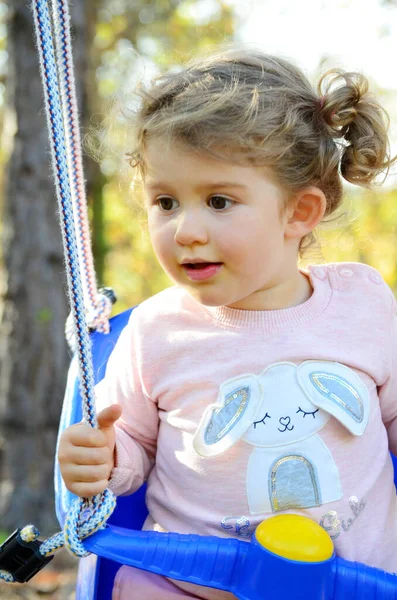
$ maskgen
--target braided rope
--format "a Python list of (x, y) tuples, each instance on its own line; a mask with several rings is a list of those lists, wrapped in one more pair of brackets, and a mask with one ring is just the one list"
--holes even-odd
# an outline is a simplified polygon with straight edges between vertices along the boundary
[(12, 583), (16, 581), (15, 580), (11, 573), (7, 572), (9, 571), (3, 570), (1, 568), (0, 573), (0, 579), (8, 583)]
[(63, 545), (76, 556), (83, 557), (89, 554), (80, 540), (88, 537), (103, 527), (104, 524), (113, 512), (116, 506), (116, 497), (110, 490), (106, 489), (102, 494), (96, 497), (97, 504), (87, 515), (87, 505), (85, 499), (80, 498), (72, 505), (67, 515), (63, 532), (55, 535), (41, 544), (40, 551), (43, 556), (48, 556), (60, 549)]
[(85, 406), (84, 414), (88, 423), (93, 426), (97, 426), (94, 405), (94, 386), (90, 340), (86, 323), (81, 279), (76, 248), (77, 244), (75, 235), (72, 203), (71, 199), (64, 131), (60, 99), (57, 84), (57, 74), (51, 28), (51, 23), (47, 0), (33, 0), (37, 39), (39, 51), (41, 71), (44, 87), (47, 121), (50, 136), (52, 160), (53, 165), (65, 255), (67, 279), (77, 343), (82, 398)]
[[(44, 557), (49, 557), (59, 550), (65, 547), (74, 555), (80, 558), (89, 555), (81, 541), (102, 528), (116, 507), (116, 498), (110, 490), (106, 490), (103, 494), (97, 497), (99, 501), (95, 509), (87, 514), (87, 506), (86, 499), (80, 498), (72, 504), (71, 508), (68, 513), (63, 532), (58, 533), (41, 543), (39, 550), (40, 554)], [(19, 534), (22, 540), (27, 543), (35, 541), (39, 537), (40, 533), (34, 525), (27, 525), (21, 530)], [(12, 583), (16, 581), (12, 574), (5, 570), (0, 570), (0, 579), (8, 583)]]
[[(52, 162), (54, 171), (63, 243), (64, 247), (68, 287), (76, 341), (79, 370), (80, 387), (83, 405), (84, 420), (93, 427), (97, 427), (91, 347), (85, 313), (75, 231), (68, 163), (61, 101), (58, 86), (58, 79), (51, 25), (51, 19), (47, 0), (33, 0), (33, 9), (37, 42), (40, 60), (40, 67), (44, 91), (48, 130), (50, 135)], [(113, 493), (107, 490), (102, 494), (90, 499), (79, 499), (73, 504), (67, 517), (65, 531), (52, 537), (41, 545), (40, 550), (46, 556), (52, 554), (65, 545), (70, 551), (78, 556), (84, 555), (85, 551), (80, 540), (102, 527), (115, 508), (115, 498)]]
[[(98, 292), (92, 253), (85, 187), (78, 113), (73, 65), (70, 29), (70, 18), (68, 2), (64, 0), (52, 0), (53, 6), (53, 21), (55, 46), (57, 61), (58, 79), (65, 134), (66, 149), (70, 182), (70, 187), (74, 216), (79, 261), (82, 278), (84, 301), (87, 313), (87, 321), (89, 327), (105, 334), (109, 332), (109, 319), (113, 305), (103, 293)], [(65, 335), (70, 347), (75, 351), (75, 342), (70, 317), (65, 326)]]
[(65, 123), (65, 135), (72, 198), (73, 204), (76, 210), (75, 219), (76, 234), (83, 278), (83, 287), (85, 306), (92, 310), (95, 306), (97, 291), (93, 259), (91, 251), (91, 244), (88, 217), (86, 209), (87, 203), (84, 181), (80, 134), (71, 45), (70, 28), (70, 17), (68, 5), (64, 0), (56, 0), (53, 6), (53, 12), (54, 34), (62, 109)]
[[(67, 4), (62, 0), (53, 0), (53, 21), (57, 39), (56, 49), (58, 58), (58, 70), (55, 55), (51, 19), (47, 0), (32, 0), (36, 35), (45, 100), (47, 123), (50, 136), (52, 163), (54, 172), (66, 266), (71, 315), (68, 321), (74, 340), (78, 357), (80, 388), (82, 398), (84, 420), (93, 427), (97, 427), (91, 349), (88, 326), (107, 333), (109, 329), (108, 320), (113, 302), (108, 290), (98, 294), (92, 257), (86, 203), (76, 101), (69, 26), (70, 18)], [(68, 513), (63, 532), (58, 533), (41, 543), (39, 551), (42, 556), (47, 557), (64, 547), (78, 557), (89, 555), (80, 541), (104, 526), (116, 505), (116, 498), (110, 490), (92, 498), (78, 498), (72, 505)], [(20, 531), (20, 538), (27, 543), (37, 540), (40, 532), (32, 525), (28, 525)], [(0, 579), (10, 583), (15, 581), (14, 575), (5, 570), (0, 570)], [(80, 269), (84, 275), (86, 284), (84, 290)], [(84, 298), (88, 309), (88, 324), (84, 304)], [(73, 199), (76, 209), (73, 213)]]

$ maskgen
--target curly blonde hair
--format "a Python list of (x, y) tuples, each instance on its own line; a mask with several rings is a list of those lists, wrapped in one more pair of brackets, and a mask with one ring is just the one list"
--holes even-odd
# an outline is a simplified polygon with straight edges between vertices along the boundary
[[(390, 156), (388, 133), (389, 119), (386, 112), (368, 91), (368, 81), (362, 74), (335, 69), (327, 72), (320, 79), (316, 92), (302, 71), (287, 60), (255, 50), (231, 48), (188, 62), (182, 69), (157, 77), (149, 89), (139, 89), (142, 102), (133, 124), (135, 132), (135, 146), (129, 154), (132, 165), (138, 168), (143, 176), (145, 172), (145, 143), (151, 138), (161, 138), (180, 141), (194, 151), (222, 159), (231, 160), (269, 169), (285, 193), (286, 201), (297, 192), (311, 185), (317, 186), (324, 192), (327, 202), (325, 216), (330, 215), (339, 207), (342, 197), (341, 177), (354, 184), (367, 187), (382, 173), (386, 175), (394, 159)], [(301, 240), (301, 250), (313, 241), (313, 234)]]

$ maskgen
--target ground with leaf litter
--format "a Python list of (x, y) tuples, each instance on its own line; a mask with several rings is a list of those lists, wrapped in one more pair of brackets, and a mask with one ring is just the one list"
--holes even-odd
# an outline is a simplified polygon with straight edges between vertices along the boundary
[(41, 571), (27, 584), (8, 584), (0, 581), (0, 596), (1, 600), (75, 600), (75, 587), (77, 571), (77, 561), (62, 551), (61, 555), (56, 555), (51, 563)]

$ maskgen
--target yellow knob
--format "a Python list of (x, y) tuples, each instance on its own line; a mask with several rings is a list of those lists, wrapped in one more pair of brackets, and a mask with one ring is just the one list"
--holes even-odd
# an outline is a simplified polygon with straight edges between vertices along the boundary
[(257, 541), (266, 549), (275, 554), (291, 560), (307, 562), (320, 562), (329, 559), (332, 555), (334, 550), (332, 540), (323, 528), (314, 521), (306, 517), (292, 514), (285, 514), (272, 517), (262, 522), (257, 528), (255, 533)]

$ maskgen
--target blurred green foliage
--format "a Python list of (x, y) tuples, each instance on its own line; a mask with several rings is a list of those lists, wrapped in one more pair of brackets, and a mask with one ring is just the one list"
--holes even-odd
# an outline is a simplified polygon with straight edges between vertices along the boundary
[[(112, 100), (106, 112), (106, 131), (109, 145), (101, 159), (102, 172), (107, 175), (107, 182), (103, 189), (103, 214), (106, 237), (104, 283), (114, 288), (119, 298), (115, 311), (120, 311), (141, 301), (172, 283), (162, 271), (153, 254), (146, 228), (139, 185), (130, 186), (133, 174), (125, 159), (125, 153), (130, 149), (128, 137), (128, 120), (125, 115), (134, 104), (134, 88), (138, 81), (162, 69), (174, 68), (195, 54), (233, 39), (236, 25), (232, 9), (220, 0), (192, 0), (188, 1), (168, 0), (142, 0), (130, 4), (128, 10), (111, 12), (112, 1), (109, 10), (100, 12), (94, 40), (95, 52), (100, 54), (100, 64), (97, 70), (97, 80), (103, 109), (106, 100)], [(319, 243), (308, 251), (302, 263), (328, 261), (364, 261), (379, 269), (389, 284), (397, 292), (396, 238), (397, 212), (397, 192), (380, 188), (375, 193), (348, 186), (339, 218), (321, 226), (318, 233)], [(142, 63), (142, 57), (148, 60)], [(388, 92), (380, 90), (382, 95)]]
[[(196, 54), (232, 40), (235, 33), (235, 20), (231, 6), (219, 0), (180, 1), (176, 0), (141, 0), (112, 12), (112, 1), (108, 4), (106, 10), (99, 11), (93, 42), (94, 47), (97, 88), (100, 98), (96, 102), (98, 112), (93, 118), (92, 123), (97, 145), (102, 172), (108, 178), (103, 190), (104, 268), (103, 284), (111, 286), (115, 290), (119, 300), (115, 308), (117, 312), (138, 303), (171, 284), (154, 257), (146, 230), (139, 184), (131, 188), (133, 173), (127, 162), (125, 155), (131, 148), (128, 136), (128, 111), (134, 109), (136, 98), (134, 91), (137, 84), (161, 71), (176, 67)], [(91, 146), (89, 150), (92, 154), (92, 136), (88, 136)]]
[[(231, 5), (219, 0), (98, 0), (93, 6), (90, 28), (90, 71), (87, 86), (92, 117), (91, 124), (105, 149), (98, 150), (102, 179), (98, 179), (98, 186), (102, 187), (100, 221), (97, 234), (101, 241), (104, 264), (103, 284), (114, 287), (119, 299), (114, 310), (118, 312), (141, 301), (171, 284), (154, 257), (146, 230), (139, 185), (130, 186), (133, 175), (124, 155), (129, 150), (128, 125), (125, 115), (135, 102), (134, 90), (138, 81), (154, 74), (160, 69), (175, 68), (190, 57), (234, 38), (237, 25)], [(371, 193), (348, 185), (344, 203), (339, 216), (320, 228), (318, 235), (321, 245), (310, 248), (302, 263), (328, 261), (358, 261), (367, 263), (379, 269), (393, 290), (397, 293), (397, 190), (383, 188)], [(6, 52), (4, 23), (6, 14), (5, 3), (0, 1), (0, 58)], [(5, 72), (0, 69), (0, 99), (3, 92)], [(51, 316), (43, 313), (36, 317), (44, 322)], [(2, 177), (2, 157), (0, 153), (0, 185)], [(90, 212), (94, 213), (91, 200)], [(93, 152), (91, 143), (89, 153)]]
[[(362, 262), (377, 268), (397, 295), (397, 190), (389, 190), (373, 192), (347, 189), (344, 202), (337, 215), (319, 227), (317, 234), (318, 242), (307, 251), (302, 261), (303, 266), (311, 263), (332, 262)], [(116, 290), (120, 300), (116, 306), (118, 312), (141, 301), (172, 283), (159, 267), (151, 249), (143, 212), (131, 202), (125, 201), (115, 186), (110, 184), (106, 190), (106, 211), (105, 223), (111, 248), (106, 263), (106, 282)]]
[(0, 544), (1, 544), (7, 539), (10, 534), (5, 532), (1, 530), (0, 531)]
[[(174, 68), (196, 53), (233, 39), (235, 23), (232, 9), (220, 0), (211, 2), (197, 1), (158, 0), (154, 2), (142, 1), (134, 4), (135, 8), (119, 14), (99, 13), (103, 20), (97, 23), (94, 46), (101, 55), (101, 63), (97, 71), (98, 89), (103, 100), (112, 99), (106, 118), (106, 132), (109, 145), (101, 160), (102, 169), (108, 180), (103, 190), (104, 229), (106, 236), (104, 283), (114, 288), (119, 298), (115, 310), (120, 311), (143, 300), (172, 284), (162, 271), (153, 254), (146, 228), (139, 185), (130, 186), (133, 175), (123, 154), (129, 150), (128, 125), (125, 114), (134, 103), (134, 87), (139, 80), (162, 69)], [(372, 265), (380, 270), (390, 285), (397, 291), (397, 267), (394, 260), (396, 240), (395, 231), (397, 220), (397, 191), (379, 190), (375, 193), (348, 186), (340, 217), (321, 227), (318, 233), (319, 244), (310, 249), (302, 263), (328, 261), (361, 261)], [(141, 58), (146, 57), (152, 64), (139, 62), (135, 48)]]
[(321, 243), (324, 259), (331, 262), (352, 261), (366, 263), (378, 269), (396, 294), (397, 290), (397, 189), (380, 189), (373, 191), (355, 189), (355, 191), (348, 188), (340, 216), (336, 221), (320, 228), (319, 239)]

